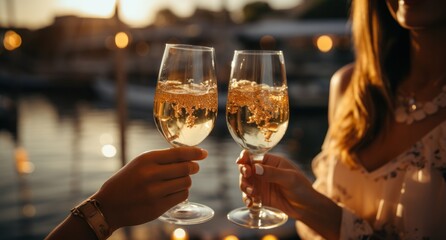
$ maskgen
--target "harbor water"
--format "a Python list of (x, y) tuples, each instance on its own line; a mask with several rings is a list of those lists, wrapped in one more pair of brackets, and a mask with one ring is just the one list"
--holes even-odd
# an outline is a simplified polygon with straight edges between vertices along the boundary
[[(3, 95), (3, 100), (8, 99), (15, 110), (1, 115), (3, 122), (12, 121), (10, 125), (4, 124), (0, 131), (0, 239), (42, 239), (60, 222), (68, 215), (71, 208), (97, 190), (103, 182), (121, 167), (121, 147), (118, 119), (114, 102), (102, 99), (100, 95), (90, 89), (84, 90), (61, 89), (50, 91), (39, 91), (25, 92), (15, 96)], [(235, 161), (241, 150), (228, 133), (223, 110), (219, 111), (218, 120), (212, 134), (199, 146), (209, 151), (209, 157), (200, 163), (200, 172), (192, 177), (193, 184), (190, 193), (190, 200), (208, 205), (215, 210), (215, 217), (207, 223), (193, 226), (177, 226), (165, 223), (158, 220), (138, 226), (122, 229), (114, 233), (111, 239), (170, 239), (174, 230), (181, 227), (186, 231), (189, 239), (223, 239), (227, 236), (233, 235), (240, 239), (261, 239), (264, 235), (272, 234), (278, 239), (297, 239), (293, 220), (289, 220), (284, 226), (269, 230), (252, 230), (239, 227), (226, 220), (226, 215), (230, 210), (242, 206), (241, 193), (238, 186), (238, 171)], [(327, 127), (326, 120), (326, 108), (292, 108), (289, 127), (284, 138), (271, 152), (284, 155), (294, 160), (307, 174), (311, 178), (310, 166), (312, 157), (318, 153)], [(154, 125), (151, 108), (128, 106), (125, 135), (126, 157), (128, 162), (140, 153), (149, 150), (169, 147)]]

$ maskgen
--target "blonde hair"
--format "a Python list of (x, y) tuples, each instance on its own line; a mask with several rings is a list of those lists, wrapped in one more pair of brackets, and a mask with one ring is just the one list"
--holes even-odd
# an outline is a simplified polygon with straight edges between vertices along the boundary
[(407, 73), (410, 53), (408, 31), (399, 26), (390, 13), (384, 0), (371, 1), (367, 0), (353, 0), (351, 12), (352, 34), (355, 52), (355, 65), (351, 80), (346, 90), (344, 100), (338, 108), (339, 112), (331, 124), (329, 134), (332, 144), (332, 150), (338, 152), (343, 162), (351, 166), (357, 166), (355, 152), (368, 145), (385, 126), (393, 111), (393, 102), (396, 86)]

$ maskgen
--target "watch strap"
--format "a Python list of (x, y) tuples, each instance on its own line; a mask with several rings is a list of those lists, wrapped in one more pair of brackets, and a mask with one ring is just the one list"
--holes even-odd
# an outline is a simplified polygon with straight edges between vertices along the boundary
[(94, 199), (88, 199), (83, 202), (71, 210), (72, 214), (80, 217), (86, 221), (92, 229), (99, 240), (103, 240), (108, 238), (111, 234), (110, 227), (100, 209), (100, 205), (98, 201)]

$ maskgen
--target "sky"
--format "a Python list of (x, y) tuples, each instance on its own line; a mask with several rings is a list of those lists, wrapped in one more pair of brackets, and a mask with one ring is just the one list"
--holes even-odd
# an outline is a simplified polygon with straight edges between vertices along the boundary
[[(35, 29), (43, 27), (51, 24), (55, 16), (71, 14), (86, 17), (110, 17), (113, 13), (116, 0), (0, 0), (0, 26), (6, 26), (25, 27)], [(258, 0), (121, 0), (121, 19), (128, 24), (135, 27), (140, 27), (147, 26), (153, 21), (156, 11), (167, 7), (180, 16), (187, 16), (193, 13), (196, 7), (218, 11), (224, 7), (230, 11), (237, 11), (247, 4)], [(278, 9), (283, 9), (292, 7), (297, 5), (302, 0), (263, 0), (269, 3), (271, 7)]]

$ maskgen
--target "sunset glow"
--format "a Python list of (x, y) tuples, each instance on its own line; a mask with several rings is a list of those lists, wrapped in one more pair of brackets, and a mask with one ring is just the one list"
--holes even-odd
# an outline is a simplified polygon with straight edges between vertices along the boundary
[(78, 0), (74, 1), (70, 0), (59, 0), (57, 3), (62, 12), (66, 12), (68, 14), (74, 14), (82, 16), (104, 17), (105, 18), (111, 17), (113, 15), (116, 2), (115, 0), (93, 0), (95, 1), (87, 0)]
[[(36, 28), (42, 27), (52, 23), (55, 16), (70, 15), (75, 15), (83, 17), (89, 17), (108, 18), (114, 15), (116, 0), (41, 0), (37, 1), (27, 0), (0, 0), (0, 26), (13, 25), (21, 27)], [(150, 25), (153, 21), (157, 12), (163, 9), (169, 9), (176, 14), (183, 17), (193, 14), (196, 8), (209, 9), (207, 10), (218, 11), (224, 8), (232, 12), (239, 11), (247, 4), (256, 0), (200, 0), (190, 1), (168, 0), (161, 1), (157, 0), (120, 0), (120, 16), (123, 21), (131, 26), (140, 27)], [(298, 5), (301, 1), (293, 0), (283, 0), (279, 1), (269, 0), (268, 3), (275, 9), (288, 8)]]

